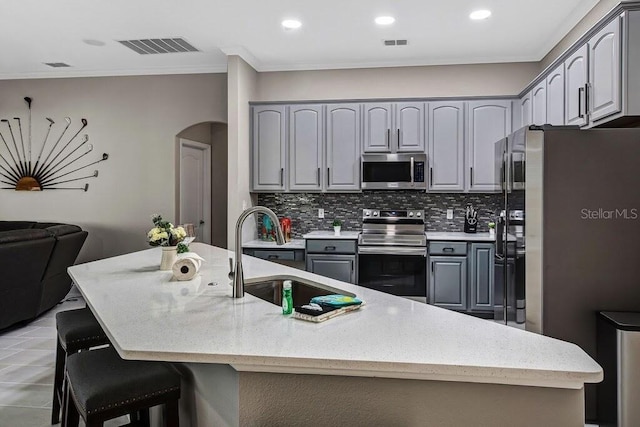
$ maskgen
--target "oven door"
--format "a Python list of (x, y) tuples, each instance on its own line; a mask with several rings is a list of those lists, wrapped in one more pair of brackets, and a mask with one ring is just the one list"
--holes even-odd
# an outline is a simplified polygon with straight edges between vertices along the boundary
[(427, 270), (426, 247), (392, 247), (360, 246), (358, 250), (359, 285), (368, 288), (399, 296), (409, 297), (426, 303), (426, 276)]

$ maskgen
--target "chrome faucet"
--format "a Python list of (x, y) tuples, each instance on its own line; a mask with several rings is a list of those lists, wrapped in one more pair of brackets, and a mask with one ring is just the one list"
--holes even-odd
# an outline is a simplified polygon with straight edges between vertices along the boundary
[(254, 206), (242, 212), (237, 221), (235, 230), (236, 234), (235, 247), (235, 270), (233, 267), (233, 260), (229, 257), (230, 269), (229, 278), (233, 280), (233, 298), (244, 298), (244, 282), (242, 262), (242, 226), (247, 217), (254, 213), (262, 213), (268, 215), (274, 224), (276, 231), (276, 243), (282, 246), (285, 242), (284, 236), (277, 217), (273, 211), (263, 206)]

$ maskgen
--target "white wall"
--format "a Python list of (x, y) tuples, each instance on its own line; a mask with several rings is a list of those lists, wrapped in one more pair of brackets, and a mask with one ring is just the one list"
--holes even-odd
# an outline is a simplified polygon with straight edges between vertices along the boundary
[[(110, 155), (109, 160), (97, 165), (100, 176), (87, 181), (90, 185), (89, 192), (53, 190), (32, 193), (0, 190), (0, 220), (24, 220), (55, 221), (78, 224), (90, 232), (78, 261), (92, 260), (147, 248), (146, 233), (151, 226), (150, 214), (161, 213), (171, 220), (174, 213), (175, 186), (174, 175), (175, 137), (179, 132), (193, 124), (208, 121), (227, 122), (226, 74), (188, 75), (20, 80), (0, 80), (0, 118), (11, 118), (20, 116), (26, 119), (27, 113), (24, 96), (33, 97), (33, 135), (34, 147), (39, 147), (46, 129), (45, 116), (56, 120), (51, 137), (58, 137), (65, 116), (71, 117), (73, 122), (69, 130), (79, 129), (80, 118), (87, 118), (89, 125), (86, 130), (95, 149), (90, 158), (97, 159), (104, 151)], [(0, 129), (7, 138), (7, 125), (1, 125)], [(49, 138), (49, 147), (56, 140)]]
[[(256, 99), (258, 73), (239, 56), (228, 56), (228, 63), (228, 149), (229, 169), (228, 192), (228, 249), (235, 249), (235, 223), (241, 212), (244, 204), (248, 207), (253, 205), (250, 193), (250, 113), (249, 102)], [(257, 237), (255, 218), (248, 218), (243, 229), (243, 241), (251, 240)]]
[(486, 64), (434, 66), (356, 69), (276, 72), (258, 73), (258, 91), (253, 101), (272, 101), (389, 98), (494, 96), (517, 95), (539, 72), (539, 63), (506, 63), (502, 64)]

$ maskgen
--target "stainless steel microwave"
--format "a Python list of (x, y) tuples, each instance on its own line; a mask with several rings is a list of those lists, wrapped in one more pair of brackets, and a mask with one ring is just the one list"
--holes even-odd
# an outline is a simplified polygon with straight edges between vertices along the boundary
[(427, 162), (427, 158), (426, 154), (417, 153), (413, 154), (363, 154), (361, 162), (361, 174), (362, 180), (361, 185), (363, 190), (384, 189), (405, 189), (426, 190), (427, 184), (425, 177), (425, 167)]

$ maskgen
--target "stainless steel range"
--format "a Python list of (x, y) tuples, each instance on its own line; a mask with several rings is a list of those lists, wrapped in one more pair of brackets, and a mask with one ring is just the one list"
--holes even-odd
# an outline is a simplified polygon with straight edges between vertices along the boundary
[(358, 252), (359, 278), (358, 285), (399, 296), (409, 297), (426, 303), (426, 266), (427, 245), (424, 214), (424, 210), (385, 210), (363, 209), (363, 230), (359, 237)]

